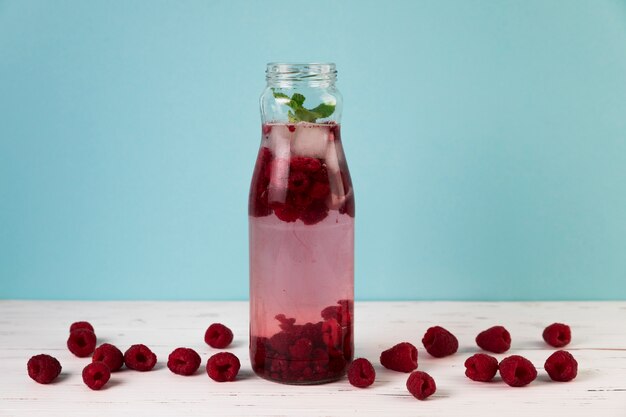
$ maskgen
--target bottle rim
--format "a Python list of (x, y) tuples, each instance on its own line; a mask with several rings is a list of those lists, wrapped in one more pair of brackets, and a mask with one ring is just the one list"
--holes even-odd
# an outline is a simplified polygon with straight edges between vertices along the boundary
[(266, 73), (266, 81), (328, 81), (332, 82), (336, 80), (337, 72), (335, 63), (325, 63), (321, 62), (305, 63), (271, 62), (267, 64)]

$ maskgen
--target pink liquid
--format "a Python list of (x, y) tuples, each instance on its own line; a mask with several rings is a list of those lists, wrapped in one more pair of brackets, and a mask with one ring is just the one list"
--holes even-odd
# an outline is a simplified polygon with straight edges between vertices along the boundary
[(296, 125), (275, 124), (264, 126), (264, 135), (251, 186), (249, 227), (250, 237), (250, 350), (253, 370), (262, 377), (280, 382), (305, 384), (326, 382), (340, 378), (353, 355), (354, 229), (354, 201), (352, 187), (340, 140), (339, 125), (300, 123)]

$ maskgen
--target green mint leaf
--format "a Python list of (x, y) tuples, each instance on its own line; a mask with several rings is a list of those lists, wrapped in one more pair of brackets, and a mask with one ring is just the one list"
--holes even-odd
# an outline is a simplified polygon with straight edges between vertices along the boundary
[(302, 94), (296, 93), (294, 93), (291, 98), (291, 101), (297, 105), (297, 107), (302, 107), (303, 104), (305, 100), (305, 98)]
[(333, 104), (323, 103), (312, 109), (310, 110), (313, 112), (319, 115), (318, 117), (320, 118), (324, 118), (328, 117), (334, 113), (335, 109), (336, 106)]
[(319, 115), (311, 111), (304, 108), (300, 108), (294, 110), (295, 115), (300, 121), (314, 123), (319, 117)]
[(290, 97), (287, 95), (283, 93), (279, 92), (273, 91), (273, 94), (275, 98), (282, 98), (290, 100)]
[(306, 98), (302, 94), (294, 93), (291, 97), (281, 92), (277, 92), (273, 87), (272, 89), (273, 95), (280, 102), (288, 106), (291, 110), (288, 111), (288, 119), (290, 123), (304, 122), (315, 123), (317, 119), (329, 117), (335, 110), (335, 104), (323, 103), (312, 109), (307, 109), (302, 106)]

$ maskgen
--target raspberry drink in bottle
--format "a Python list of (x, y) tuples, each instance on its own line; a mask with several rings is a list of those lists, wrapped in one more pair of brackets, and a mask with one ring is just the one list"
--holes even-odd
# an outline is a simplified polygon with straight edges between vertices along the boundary
[(311, 384), (329, 382), (341, 378), (353, 356), (354, 229), (355, 204), (352, 184), (342, 144), (340, 124), (341, 96), (335, 86), (336, 72), (334, 64), (267, 64), (267, 86), (261, 98), (262, 137), (251, 184), (249, 199), (250, 311), (250, 355), (253, 370), (263, 378), (288, 384)]

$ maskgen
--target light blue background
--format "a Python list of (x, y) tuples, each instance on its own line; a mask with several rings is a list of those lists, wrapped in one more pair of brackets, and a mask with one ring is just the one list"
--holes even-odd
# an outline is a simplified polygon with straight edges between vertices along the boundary
[(163, 299), (246, 299), (248, 294), (247, 231), (247, 192), (260, 135), (258, 97), (263, 87), (266, 61), (335, 61), (339, 67), (339, 86), (345, 97), (343, 136), (357, 194), (357, 298), (362, 299), (626, 299), (626, 2), (622, 1), (337, 1), (320, 0), (312, 3), (289, 1), (106, 1), (0, 1), (0, 298)]

